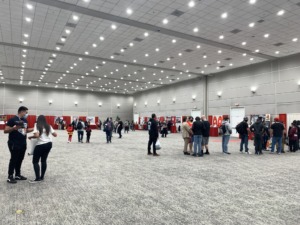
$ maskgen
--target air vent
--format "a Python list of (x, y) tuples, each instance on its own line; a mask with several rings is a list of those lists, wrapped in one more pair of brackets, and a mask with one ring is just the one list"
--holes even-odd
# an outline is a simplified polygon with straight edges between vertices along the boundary
[(144, 40), (140, 38), (136, 38), (132, 40), (139, 42), (143, 41)]
[(187, 52), (192, 52), (194, 50), (190, 49), (187, 49), (183, 51)]
[(114, 55), (118, 56), (122, 54), (118, 53), (113, 53), (113, 55)]
[(201, 69), (201, 67), (197, 67), (194, 69)]
[(54, 60), (57, 58), (51, 57), (49, 57), (49, 59)]
[(176, 75), (171, 75), (169, 76), (174, 77)]
[(223, 68), (226, 66), (223, 65), (218, 67)]
[(171, 15), (179, 17), (184, 14), (184, 12), (179, 10), (176, 10), (172, 12)]
[(226, 58), (223, 60), (232, 60), (232, 58)]
[(280, 46), (285, 44), (283, 43), (278, 43), (274, 44), (274, 46)]
[(260, 23), (263, 23), (265, 21), (262, 19), (256, 22)]
[(235, 30), (230, 31), (231, 33), (236, 34), (242, 31), (243, 30), (237, 29), (233, 29)]
[(64, 46), (64, 44), (62, 43), (56, 43), (56, 45), (60, 46)]
[(159, 61), (159, 63), (164, 63), (166, 61)]
[(66, 23), (66, 26), (69, 27), (75, 28), (77, 25), (73, 23)]

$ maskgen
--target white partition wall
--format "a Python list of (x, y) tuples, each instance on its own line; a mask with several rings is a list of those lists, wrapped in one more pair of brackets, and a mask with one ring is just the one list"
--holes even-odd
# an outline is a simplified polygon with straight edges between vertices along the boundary
[(238, 137), (239, 135), (236, 131), (235, 126), (236, 128), (237, 124), (241, 122), (245, 116), (245, 108), (243, 107), (232, 107), (230, 110), (230, 123), (233, 129), (232, 130), (232, 136), (234, 137)]

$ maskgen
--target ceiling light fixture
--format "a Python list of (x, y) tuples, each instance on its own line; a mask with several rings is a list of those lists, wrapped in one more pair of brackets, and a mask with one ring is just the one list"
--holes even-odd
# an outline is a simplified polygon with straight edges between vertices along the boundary
[(130, 44), (129, 42), (129, 46), (133, 47), (131, 46), (135, 45), (131, 42)]
[(102, 36), (101, 36), (98, 38), (102, 41), (104, 41), (105, 38)]
[(193, 32), (197, 33), (199, 30), (196, 26), (193, 30)]
[(79, 19), (80, 18), (76, 15), (73, 15), (72, 17), (74, 21), (78, 21)]
[(267, 38), (269, 37), (269, 34), (264, 34), (264, 37)]
[(248, 43), (246, 42), (242, 42), (242, 45), (246, 45)]
[(192, 8), (193, 7), (195, 6), (195, 2), (194, 1), (190, 1), (188, 4), (188, 6)]
[(198, 44), (196, 48), (199, 49), (202, 47), (199, 45)]
[(146, 31), (144, 34), (145, 37), (148, 37), (149, 35), (148, 31), (147, 33)]
[(252, 28), (253, 27), (255, 26), (255, 23), (253, 22), (248, 25), (248, 26)]
[(62, 37), (61, 40), (63, 42), (67, 41), (65, 40), (67, 39)]
[(279, 54), (280, 52), (281, 51), (276, 51), (275, 54)]
[(117, 27), (115, 24), (112, 24), (111, 27), (114, 31)]
[(169, 20), (168, 22), (168, 19), (163, 19), (162, 23), (163, 21), (163, 24), (168, 24)]
[(160, 52), (158, 51), (161, 49), (157, 48), (155, 50), (156, 52)]
[(224, 35), (220, 35), (219, 38), (220, 39), (224, 39)]
[(25, 17), (26, 22), (31, 22), (33, 20), (31, 18), (27, 17)]
[(222, 50), (218, 50), (218, 53), (221, 54), (222, 52)]
[(226, 19), (228, 16), (227, 12), (223, 12), (225, 13), (221, 14), (221, 18)]
[(293, 42), (297, 42), (298, 40), (298, 38), (293, 38), (292, 40)]
[(278, 16), (282, 16), (285, 12), (285, 10), (281, 10), (277, 12), (277, 14)]
[(173, 38), (172, 43), (176, 43), (176, 39), (174, 39)]
[(65, 33), (70, 34), (71, 32), (68, 28), (67, 30), (66, 28)]
[(32, 10), (33, 8), (34, 7), (30, 4), (26, 4), (27, 9)]
[(249, 4), (255, 4), (256, 2), (256, 0), (249, 0)]
[(126, 11), (127, 14), (130, 15), (133, 13), (132, 9), (131, 8), (127, 8)]
[(97, 44), (93, 43), (92, 45), (95, 49), (97, 46)]

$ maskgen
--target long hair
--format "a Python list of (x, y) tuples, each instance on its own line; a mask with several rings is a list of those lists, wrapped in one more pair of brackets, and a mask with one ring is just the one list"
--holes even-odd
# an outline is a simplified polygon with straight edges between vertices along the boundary
[(49, 135), (50, 131), (50, 125), (48, 124), (44, 115), (39, 115), (37, 121), (37, 128), (40, 134), (40, 136), (42, 135), (43, 131), (44, 128), (46, 131), (47, 136)]

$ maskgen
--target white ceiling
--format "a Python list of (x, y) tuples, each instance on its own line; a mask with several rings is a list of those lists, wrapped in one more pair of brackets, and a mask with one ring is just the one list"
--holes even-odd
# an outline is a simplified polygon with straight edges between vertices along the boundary
[[(192, 8), (188, 6), (189, 0), (91, 0), (87, 1), (81, 0), (50, 1), (42, 0), (1, 0), (0, 8), (0, 81), (7, 84), (28, 85), (36, 85), (54, 88), (62, 88), (123, 93), (131, 94), (135, 92), (186, 80), (205, 75), (214, 74), (226, 70), (282, 57), (300, 52), (300, 4), (300, 0), (257, 0), (255, 4), (251, 5), (248, 0), (197, 0)], [(171, 15), (176, 10), (181, 11), (182, 15), (178, 16)], [(229, 15), (225, 20), (220, 17), (225, 11)], [(130, 16), (126, 12), (126, 8), (131, 8), (133, 12)], [(286, 11), (281, 17), (276, 14), (281, 10)], [(169, 19), (169, 24), (163, 24), (162, 19)], [(200, 30), (196, 33), (192, 31), (196, 26)], [(256, 23), (254, 27), (247, 26), (252, 22)], [(33, 9), (28, 9), (27, 4), (33, 5)], [(241, 31), (235, 34), (231, 32), (236, 29)], [(74, 15), (79, 17), (78, 21), (73, 20)], [(112, 23), (116, 25), (115, 31), (111, 27)], [(70, 30), (70, 34), (65, 33), (66, 28)], [(26, 21), (26, 17), (31, 18), (31, 22)], [(219, 39), (220, 35), (224, 35), (224, 39)], [(138, 37), (143, 41), (134, 41)], [(145, 31), (150, 36), (144, 37)], [(299, 41), (291, 41), (297, 37)], [(268, 39), (263, 36), (269, 34)], [(279, 42), (282, 46), (275, 46)], [(102, 42), (100, 36), (105, 38)], [(60, 47), (59, 52), (55, 47)], [(259, 53), (254, 52), (259, 48)], [(24, 41), (29, 42), (25, 46)], [(28, 33), (29, 37), (23, 35)], [(66, 41), (62, 41), (63, 36)], [(246, 41), (246, 45), (241, 44)], [(133, 42), (133, 46), (128, 45)], [(176, 43), (171, 42), (175, 39)], [(244, 51), (247, 55), (243, 56)]]

